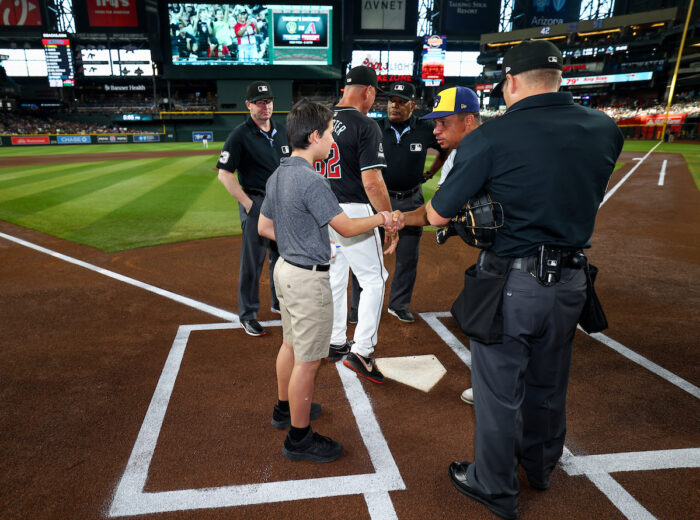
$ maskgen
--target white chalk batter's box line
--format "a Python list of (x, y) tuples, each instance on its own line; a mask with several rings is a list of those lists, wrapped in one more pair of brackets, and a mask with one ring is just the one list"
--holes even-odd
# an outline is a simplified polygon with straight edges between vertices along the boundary
[[(560, 461), (562, 467), (570, 476), (586, 475), (625, 517), (631, 520), (657, 520), (654, 516), (646, 509), (609, 474), (618, 472), (689, 468), (700, 468), (700, 448), (605, 454), (586, 456), (575, 456), (564, 446), (564, 452)], [(657, 365), (603, 334), (595, 333), (590, 336), (697, 398), (700, 398), (700, 389), (683, 379)], [(428, 324), (466, 365), (471, 369), (471, 355), (466, 346), (438, 319), (452, 317), (450, 312), (419, 313)]]
[[(179, 328), (123, 475), (119, 483), (108, 516), (125, 516), (184, 510), (239, 506), (306, 499), (358, 494), (364, 495), (371, 517), (377, 519), (398, 519), (388, 492), (394, 490), (404, 490), (405, 485), (377, 421), (368, 398), (357, 376), (341, 364), (336, 366), (362, 438), (376, 473), (287, 481), (271, 482), (200, 489), (191, 489), (162, 492), (144, 492), (149, 469), (187, 343), (192, 331), (232, 329), (242, 328), (240, 323), (184, 325)], [(262, 323), (265, 327), (281, 325), (279, 321)]]

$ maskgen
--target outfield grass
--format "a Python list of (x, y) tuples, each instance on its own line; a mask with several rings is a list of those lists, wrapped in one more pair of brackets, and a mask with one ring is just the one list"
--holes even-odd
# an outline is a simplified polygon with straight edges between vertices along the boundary
[[(14, 155), (184, 150), (201, 150), (200, 143), (144, 143), (146, 144), (78, 145), (0, 148), (0, 219), (55, 236), (110, 252), (151, 245), (196, 239), (241, 234), (237, 203), (217, 180), (215, 170), (216, 156), (202, 156), (134, 159), (85, 163), (73, 163), (2, 168), (2, 157)], [(700, 145), (671, 144), (663, 143), (656, 151), (683, 154), (700, 190)], [(632, 141), (625, 144), (624, 151), (647, 152), (657, 143), (649, 141)], [(426, 201), (432, 198), (440, 173), (422, 186)], [(429, 168), (435, 158), (428, 156), (425, 169)]]

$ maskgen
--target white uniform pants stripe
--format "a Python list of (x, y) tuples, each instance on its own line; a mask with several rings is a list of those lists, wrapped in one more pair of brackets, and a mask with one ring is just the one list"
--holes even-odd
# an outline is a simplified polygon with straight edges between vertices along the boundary
[[(365, 357), (372, 355), (376, 344), (386, 282), (388, 275), (383, 263), (382, 243), (377, 229), (355, 237), (345, 238), (329, 227), (330, 240), (336, 244), (333, 250), (335, 257), (331, 260), (330, 279), (334, 302), (334, 320), (331, 344), (343, 344), (347, 338), (347, 292), (349, 269), (353, 271), (359, 282), (362, 289), (358, 311), (358, 322), (355, 329), (353, 351)], [(340, 205), (344, 212), (351, 218), (371, 216), (373, 213), (370, 204), (346, 203)]]

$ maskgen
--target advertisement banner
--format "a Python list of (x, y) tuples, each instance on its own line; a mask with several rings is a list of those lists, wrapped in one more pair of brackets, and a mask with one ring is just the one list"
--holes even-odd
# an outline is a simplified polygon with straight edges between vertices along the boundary
[(644, 81), (651, 80), (653, 73), (651, 72), (644, 72), (640, 73), (635, 73), (619, 74), (595, 76), (576, 77), (570, 78), (563, 78), (562, 82), (562, 86), (571, 86), (594, 85), (610, 83), (617, 83), (637, 81)]
[(137, 27), (138, 23), (137, 4), (136, 0), (87, 0), (86, 5), (88, 13), (89, 23), (91, 27)]
[(119, 136), (111, 135), (106, 136), (96, 136), (97, 143), (105, 144), (124, 143), (128, 143), (128, 136), (124, 136), (120, 135)]
[(0, 0), (0, 26), (42, 26), (42, 21), (40, 11), (40, 4), (39, 0)]
[(11, 137), (11, 145), (46, 145), (50, 144), (49, 136), (29, 136), (27, 137)]
[(92, 141), (91, 136), (87, 135), (71, 135), (67, 136), (57, 136), (57, 144), (90, 144)]
[(213, 131), (194, 131), (196, 132), (192, 132), (192, 138), (193, 142), (202, 142), (205, 137), (209, 142), (213, 141)]
[(424, 36), (424, 39), (421, 73), (422, 80), (425, 86), (441, 86), (444, 82), (444, 74), (446, 47), (446, 37), (443, 35)]
[(407, 2), (403, 1), (362, 1), (361, 22), (361, 30), (405, 30), (406, 6)]
[(135, 143), (154, 142), (160, 142), (160, 135), (155, 135), (147, 134), (145, 135), (134, 135), (133, 138), (133, 142)]
[(484, 33), (497, 32), (498, 28), (498, 23), (499, 11), (494, 5), (488, 6), (495, 3), (484, 0), (446, 0), (444, 4), (444, 23), (443, 32), (451, 34), (479, 34)]
[(581, 0), (530, 0), (516, 3), (516, 7), (513, 11), (513, 30), (541, 26), (549, 26), (567, 23), (577, 21), (579, 17)]

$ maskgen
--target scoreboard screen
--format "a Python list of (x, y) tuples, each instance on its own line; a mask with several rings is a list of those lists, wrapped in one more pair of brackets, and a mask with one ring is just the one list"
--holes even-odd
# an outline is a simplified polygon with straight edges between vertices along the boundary
[(47, 73), (50, 87), (58, 87), (75, 86), (75, 72), (71, 49), (69, 40), (66, 34), (57, 34), (49, 33), (43, 35), (42, 42), (44, 49), (47, 69)]

